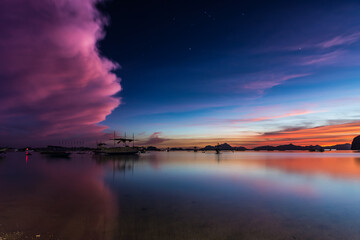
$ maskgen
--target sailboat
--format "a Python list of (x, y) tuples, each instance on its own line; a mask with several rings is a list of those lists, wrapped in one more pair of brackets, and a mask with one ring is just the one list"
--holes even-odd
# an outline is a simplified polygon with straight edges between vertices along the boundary
[(215, 147), (216, 154), (220, 154), (220, 144), (218, 143)]
[[(139, 148), (134, 146), (135, 139), (134, 138), (134, 134), (132, 139), (130, 138), (126, 138), (126, 134), (125, 132), (125, 137), (116, 137), (116, 133), (114, 131), (114, 136), (111, 140), (115, 141), (114, 142), (114, 147), (105, 147), (106, 143), (99, 143), (97, 149), (93, 152), (97, 154), (118, 155), (131, 155), (138, 154), (140, 150)], [(119, 144), (123, 144), (123, 146), (116, 147), (116, 143)], [(132, 141), (132, 147), (131, 147), (127, 145), (128, 141), (130, 144)]]

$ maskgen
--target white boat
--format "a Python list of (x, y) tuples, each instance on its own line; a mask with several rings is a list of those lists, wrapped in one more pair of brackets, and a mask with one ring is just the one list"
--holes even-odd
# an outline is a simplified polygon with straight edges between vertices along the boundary
[[(94, 153), (97, 154), (118, 155), (131, 155), (138, 154), (140, 150), (140, 148), (134, 146), (134, 134), (132, 139), (126, 138), (126, 133), (124, 138), (117, 138), (115, 135), (115, 131), (114, 133), (114, 138), (109, 140), (114, 140), (114, 147), (105, 147), (106, 143), (99, 143), (97, 144), (98, 146), (96, 150), (94, 150)], [(115, 147), (116, 143), (119, 144), (123, 143), (125, 145), (123, 146)], [(128, 142), (132, 142), (133, 144), (131, 147), (126, 144)]]

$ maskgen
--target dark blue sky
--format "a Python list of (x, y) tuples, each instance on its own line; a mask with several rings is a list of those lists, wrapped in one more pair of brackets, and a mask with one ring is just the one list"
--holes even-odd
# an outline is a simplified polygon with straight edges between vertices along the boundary
[[(330, 120), (345, 123), (357, 120), (356, 109), (346, 109), (343, 104), (335, 105), (343, 99), (357, 97), (356, 91), (360, 85), (358, 79), (360, 72), (358, 67), (360, 30), (359, 1), (354, 1), (108, 1), (101, 9), (110, 19), (105, 38), (99, 44), (102, 54), (121, 65), (121, 69), (116, 72), (121, 79), (122, 90), (117, 96), (122, 97), (122, 103), (103, 123), (112, 130), (134, 132), (140, 136), (149, 136), (158, 131), (167, 139), (208, 139), (232, 137), (236, 143), (242, 144), (256, 142), (253, 138), (268, 132), (285, 130), (291, 127), (306, 128), (328, 125)], [(335, 102), (329, 109), (328, 102)]]

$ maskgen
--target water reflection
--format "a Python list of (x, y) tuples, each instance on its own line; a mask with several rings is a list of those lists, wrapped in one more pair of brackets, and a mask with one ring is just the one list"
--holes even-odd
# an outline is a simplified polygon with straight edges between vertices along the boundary
[(29, 157), (27, 165), (23, 163), (25, 153), (8, 153), (6, 159), (0, 167), (0, 187), (2, 193), (0, 197), (0, 233), (6, 233), (21, 232), (21, 239), (32, 239), (39, 233), (42, 239), (113, 239), (114, 225), (116, 202), (114, 196), (108, 187), (101, 180), (105, 174), (104, 170), (88, 163), (89, 159), (85, 161), (78, 159), (74, 161), (51, 161), (51, 165), (46, 157), (36, 153)]
[(316, 154), (306, 153), (298, 153), (288, 154), (284, 153), (283, 155), (277, 156), (272, 156), (271, 154), (268, 156), (263, 156), (259, 159), (254, 162), (253, 159), (241, 160), (249, 166), (253, 166), (255, 165), (259, 167), (273, 168), (291, 173), (303, 174), (310, 175), (320, 175), (320, 174), (334, 177), (351, 178), (360, 178), (360, 167), (357, 162), (359, 158), (357, 154), (348, 153), (348, 155), (343, 155), (343, 153)]
[(72, 154), (70, 159), (50, 160), (44, 156), (36, 153), (29, 157), (27, 165), (24, 164), (24, 153), (10, 153), (0, 163), (0, 182), (1, 192), (7, 194), (0, 194), (0, 232), (19, 232), (30, 239), (39, 234), (46, 239), (217, 239), (359, 239), (360, 207), (360, 154), (353, 152), (319, 153), (295, 152), (247, 152), (235, 153), (223, 151), (219, 154), (208, 152), (168, 152), (148, 153), (137, 156), (106, 156), (87, 154)]
[(96, 164), (109, 167), (112, 167), (113, 173), (113, 178), (115, 177), (115, 173), (118, 172), (124, 173), (122, 174), (125, 175), (128, 173), (134, 174), (134, 167), (136, 162), (140, 159), (139, 155), (105, 155), (95, 154), (92, 156), (96, 163)]
[(122, 161), (126, 162), (131, 161), (137, 161), (141, 158), (140, 157), (139, 155), (108, 155), (94, 154), (93, 153), (92, 158), (95, 159), (96, 163), (102, 165), (100, 164), (105, 164), (106, 162), (113, 161), (117, 161), (121, 162)]
[(71, 156), (58, 156), (46, 155), (46, 154), (42, 156), (47, 160), (47, 161), (51, 163), (52, 162), (66, 161), (70, 161), (72, 159)]
[(355, 157), (357, 158), (354, 158), (355, 163), (360, 165), (360, 157)]
[(0, 154), (0, 164), (5, 160), (6, 156), (5, 154)]

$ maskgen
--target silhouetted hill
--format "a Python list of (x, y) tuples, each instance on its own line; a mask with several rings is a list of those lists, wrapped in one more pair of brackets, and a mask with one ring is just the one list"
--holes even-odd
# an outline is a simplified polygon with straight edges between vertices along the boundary
[(253, 150), (257, 151), (262, 150), (273, 151), (275, 150), (279, 151), (294, 150), (320, 150), (324, 149), (320, 146), (318, 145), (312, 146), (314, 145), (306, 146), (300, 146), (292, 144), (286, 144), (288, 145), (270, 146), (263, 146), (255, 147)]
[(205, 151), (210, 150), (215, 150), (215, 146), (207, 145), (207, 146), (199, 150), (207, 150)]
[[(299, 145), (290, 144), (275, 146), (265, 145), (267, 146), (259, 146), (252, 149), (252, 150), (259, 151), (285, 151), (290, 150), (317, 151), (322, 151), (325, 149), (347, 150), (351, 149), (350, 148), (350, 144), (346, 143), (348, 144), (340, 144), (332, 146), (321, 147), (320, 145), (298, 146)], [(218, 147), (219, 150), (228, 150), (243, 151), (248, 150), (247, 148), (243, 147), (233, 147), (230, 145), (226, 143), (222, 144), (221, 143)], [(216, 146), (207, 145), (207, 146), (199, 150), (208, 151), (214, 151), (216, 148)]]
[(268, 146), (262, 146), (256, 147), (252, 150), (259, 151), (271, 151), (276, 150), (276, 147), (267, 145)]
[(328, 149), (343, 150), (351, 150), (351, 144), (347, 143), (345, 144), (339, 144), (331, 146), (325, 146), (324, 149)]
[(284, 150), (306, 150), (306, 147), (298, 146), (291, 144), (287, 144), (289, 145), (281, 145), (276, 147), (276, 149), (281, 151)]
[(180, 147), (178, 148), (174, 147), (169, 149), (171, 151), (183, 151), (184, 149)]
[(238, 147), (233, 147), (233, 150), (238, 151), (244, 151), (249, 150), (247, 148), (240, 146)]
[(221, 144), (217, 146), (218, 149), (223, 150), (233, 150), (233, 147), (226, 143), (222, 144)]
[(351, 146), (351, 150), (360, 150), (360, 135), (354, 138)]
[(328, 146), (322, 147), (318, 145), (300, 146), (298, 146), (293, 144), (274, 146), (268, 146), (270, 145), (265, 146), (261, 146), (253, 148), (253, 150), (258, 151), (272, 151), (277, 150), (277, 151), (296, 150), (302, 150), (317, 151), (321, 151), (324, 149), (328, 149), (345, 150), (349, 150), (351, 149), (351, 145), (348, 143), (344, 144), (339, 144), (331, 146)]
[(220, 150), (230, 150), (239, 151), (243, 151), (248, 150), (244, 147), (240, 147), (242, 146), (237, 147), (233, 147), (230, 145), (226, 143), (222, 144), (219, 144), (221, 145), (215, 146), (208, 145), (205, 147), (200, 149), (200, 150), (204, 150), (206, 151), (211, 150), (215, 150), (217, 148)]
[[(282, 151), (289, 150), (309, 150), (310, 148), (310, 146), (302, 147), (304, 146), (299, 146), (291, 144), (286, 144), (288, 145), (281, 145), (274, 147), (276, 146), (260, 146), (253, 149), (254, 150), (258, 151), (261, 150), (273, 151), (274, 150)], [(313, 147), (312, 145), (311, 147)]]
[(146, 151), (162, 151), (156, 147), (152, 146), (148, 146), (146, 149)]

